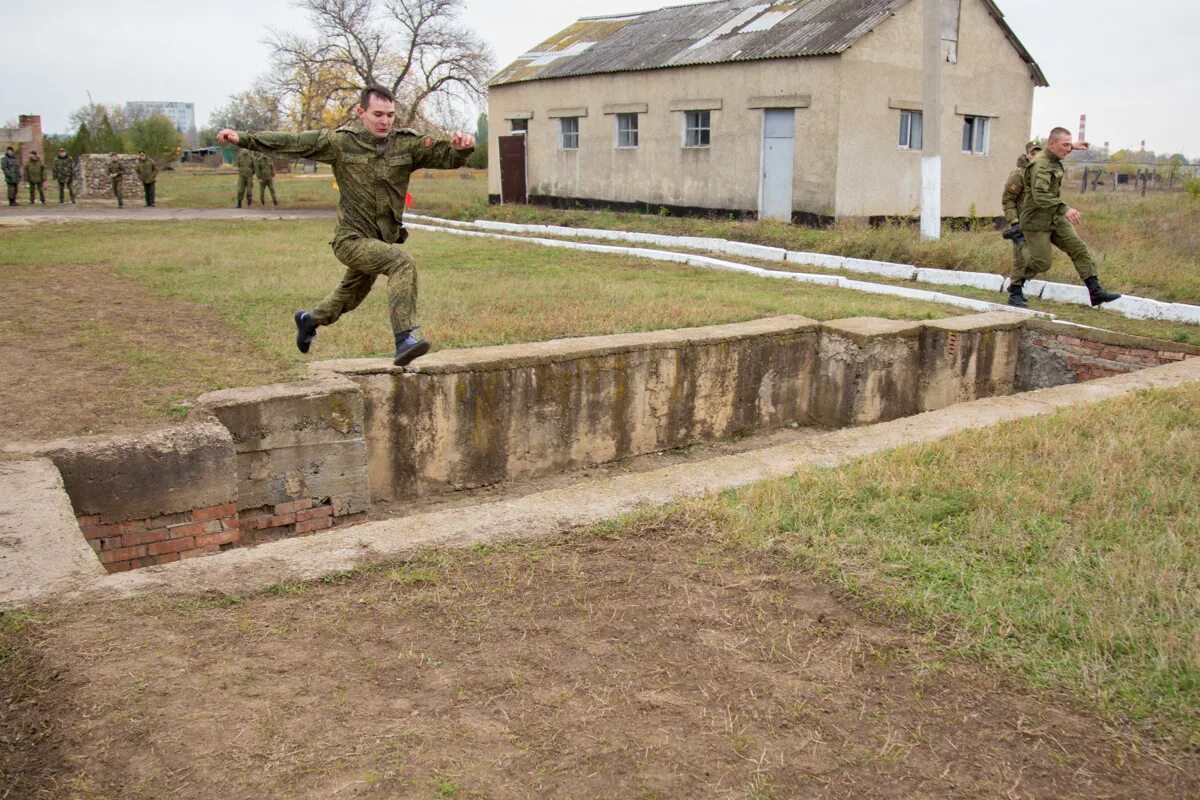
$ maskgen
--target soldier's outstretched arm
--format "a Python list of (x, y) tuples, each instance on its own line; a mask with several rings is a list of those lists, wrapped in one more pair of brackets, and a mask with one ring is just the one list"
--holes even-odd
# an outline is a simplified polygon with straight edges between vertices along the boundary
[(442, 169), (456, 169), (465, 165), (475, 146), (475, 141), (472, 135), (458, 132), (449, 140), (432, 140), (428, 137), (418, 141), (414, 151), (413, 168)]
[(336, 146), (329, 131), (321, 130), (306, 131), (298, 134), (285, 132), (247, 132), (224, 129), (216, 135), (219, 142), (234, 144), (244, 149), (292, 158), (306, 158), (325, 163), (332, 163), (336, 160), (337, 152)]

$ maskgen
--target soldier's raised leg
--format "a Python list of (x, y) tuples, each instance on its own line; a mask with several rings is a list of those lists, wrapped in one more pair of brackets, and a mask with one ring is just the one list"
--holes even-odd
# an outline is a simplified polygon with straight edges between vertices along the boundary
[(1080, 239), (1073, 226), (1066, 219), (1059, 219), (1051, 233), (1051, 243), (1067, 254), (1080, 277), (1088, 288), (1090, 304), (1095, 306), (1121, 298), (1120, 294), (1107, 291), (1100, 285), (1094, 261), (1085, 243)]

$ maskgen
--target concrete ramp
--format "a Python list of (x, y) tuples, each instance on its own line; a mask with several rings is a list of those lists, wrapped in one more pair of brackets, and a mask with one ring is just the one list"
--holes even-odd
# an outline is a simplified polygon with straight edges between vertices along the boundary
[(82, 536), (69, 498), (58, 470), (49, 459), (39, 459), (0, 462), (0, 573), (0, 607), (51, 598), (77, 586), (86, 580), (99, 578), (106, 574), (96, 554)]

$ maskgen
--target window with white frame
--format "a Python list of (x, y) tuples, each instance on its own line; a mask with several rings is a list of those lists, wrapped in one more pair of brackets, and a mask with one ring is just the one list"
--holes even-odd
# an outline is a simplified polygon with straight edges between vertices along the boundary
[(900, 121), (898, 145), (901, 149), (919, 150), (923, 148), (922, 121), (922, 112), (918, 111), (902, 110), (900, 114)]
[(639, 144), (638, 113), (620, 113), (616, 115), (616, 147), (621, 148), (637, 148)]
[(964, 153), (977, 154), (987, 154), (989, 127), (989, 119), (985, 117), (978, 117), (964, 116), (962, 140), (962, 149)]
[(579, 117), (563, 117), (559, 119), (559, 147), (563, 150), (576, 150), (579, 146)]
[(710, 146), (711, 140), (711, 112), (706, 110), (684, 112), (684, 147), (693, 148), (705, 148)]

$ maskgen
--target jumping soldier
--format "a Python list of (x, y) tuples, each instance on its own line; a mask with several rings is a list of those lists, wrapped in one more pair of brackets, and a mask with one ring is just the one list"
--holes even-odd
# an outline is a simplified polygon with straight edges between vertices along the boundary
[(474, 137), (461, 131), (448, 140), (437, 140), (406, 129), (395, 130), (395, 99), (390, 90), (370, 86), (362, 91), (359, 104), (354, 110), (357, 120), (333, 130), (310, 130), (299, 134), (272, 132), (252, 133), (223, 129), (217, 140), (260, 152), (295, 158), (307, 158), (331, 164), (340, 190), (339, 211), (332, 244), (334, 256), (347, 268), (339, 286), (311, 311), (296, 311), (297, 349), (307, 354), (319, 326), (332, 324), (343, 314), (354, 309), (365, 299), (378, 275), (387, 275), (390, 316), (396, 347), (394, 361), (399, 367), (428, 352), (429, 343), (416, 335), (417, 274), (415, 262), (401, 245), (407, 237), (402, 220), (409, 178), (414, 169), (453, 169), (463, 166), (474, 148)]

